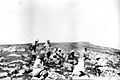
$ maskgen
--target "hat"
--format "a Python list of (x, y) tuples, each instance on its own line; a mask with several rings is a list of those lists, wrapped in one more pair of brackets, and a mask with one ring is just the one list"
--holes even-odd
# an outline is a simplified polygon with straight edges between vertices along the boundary
[(39, 42), (37, 41), (39, 41), (38, 37), (35, 41)]

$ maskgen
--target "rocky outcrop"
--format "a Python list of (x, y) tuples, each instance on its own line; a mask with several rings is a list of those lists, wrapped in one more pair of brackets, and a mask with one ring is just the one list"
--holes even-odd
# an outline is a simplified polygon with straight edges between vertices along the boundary
[[(88, 42), (67, 42), (57, 43), (53, 42), (52, 44), (51, 42), (51, 46), (55, 48), (60, 48), (63, 52), (66, 55), (70, 55), (68, 54), (72, 51), (79, 54), (77, 54), (79, 57), (78, 62), (80, 58), (81, 61), (84, 61), (84, 65), (83, 65), (84, 70), (81, 69), (78, 73), (79, 73), (79, 75), (78, 77), (82, 77), (80, 75), (85, 76), (86, 74), (88, 78), (93, 78), (94, 75), (95, 79), (97, 77), (109, 77), (109, 79), (114, 78), (112, 77), (117, 78), (119, 79), (120, 75), (120, 50), (112, 48), (106, 47), (98, 46), (91, 44)], [(29, 60), (27, 56), (28, 56), (29, 52), (28, 48), (30, 45), (31, 44), (26, 44), (22, 45), (18, 44), (20, 45), (5, 45), (0, 47), (0, 54), (1, 58), (0, 70), (4, 72), (5, 72), (5, 69), (7, 69), (7, 72), (9, 68), (4, 68), (8, 66), (13, 66), (12, 68), (14, 69), (13, 67), (15, 66), (17, 66), (11, 63), (10, 65), (8, 64), (11, 62), (15, 62), (15, 64), (22, 64), (22, 60)], [(66, 61), (63, 66), (64, 67), (57, 66), (60, 67), (64, 72), (64, 68), (68, 69), (72, 69), (70, 68), (74, 65), (69, 64)], [(38, 53), (41, 50), (44, 44), (45, 43), (39, 43), (37, 47)], [(69, 74), (66, 72), (61, 73), (64, 74), (68, 76), (74, 76), (71, 74), (67, 75)], [(59, 75), (60, 74), (56, 73), (52, 72), (55, 74)], [(1, 63), (5, 63), (7, 65), (5, 65)], [(18, 63), (15, 61), (19, 61)], [(80, 65), (79, 62), (78, 64)], [(55, 65), (50, 65), (53, 66)], [(2, 75), (1, 72), (0, 74)], [(69, 67), (67, 66), (69, 65)], [(76, 66), (78, 66), (77, 64)], [(2, 68), (3, 66), (3, 70)], [(75, 70), (74, 72), (76, 72)]]

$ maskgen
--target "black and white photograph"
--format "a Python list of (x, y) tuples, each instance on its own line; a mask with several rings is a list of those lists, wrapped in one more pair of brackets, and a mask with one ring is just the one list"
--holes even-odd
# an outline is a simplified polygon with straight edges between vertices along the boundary
[(120, 0), (0, 0), (0, 80), (120, 80)]

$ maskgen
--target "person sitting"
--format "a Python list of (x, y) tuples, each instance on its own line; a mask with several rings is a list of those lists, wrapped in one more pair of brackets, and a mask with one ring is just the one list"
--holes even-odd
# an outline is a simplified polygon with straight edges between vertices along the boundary
[(45, 67), (40, 59), (40, 56), (37, 56), (35, 62), (33, 66), (33, 70), (32, 73), (34, 77), (40, 78), (40, 80), (44, 80), (48, 75), (47, 68)]
[(73, 60), (75, 58), (74, 54), (76, 53), (73, 51), (69, 53), (71, 54), (68, 55), (68, 59), (69, 59)]
[(76, 55), (76, 52), (72, 50), (68, 56), (67, 61), (68, 59), (68, 62), (74, 65), (77, 65), (78, 63), (78, 59), (79, 57), (74, 55)]

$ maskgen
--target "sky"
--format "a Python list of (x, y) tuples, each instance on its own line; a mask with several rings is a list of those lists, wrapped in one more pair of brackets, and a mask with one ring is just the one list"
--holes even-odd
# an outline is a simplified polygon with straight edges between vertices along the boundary
[(119, 41), (120, 28), (119, 30), (120, 24), (119, 20), (120, 18), (120, 10), (119, 6), (120, 1), (118, 0), (0, 0), (0, 44), (22, 44), (32, 42), (38, 38), (40, 42), (44, 42), (47, 40), (51, 40), (51, 42), (67, 42), (71, 41), (80, 42), (89, 42), (93, 44), (102, 46), (106, 47), (110, 47), (120, 49), (120, 39)]

